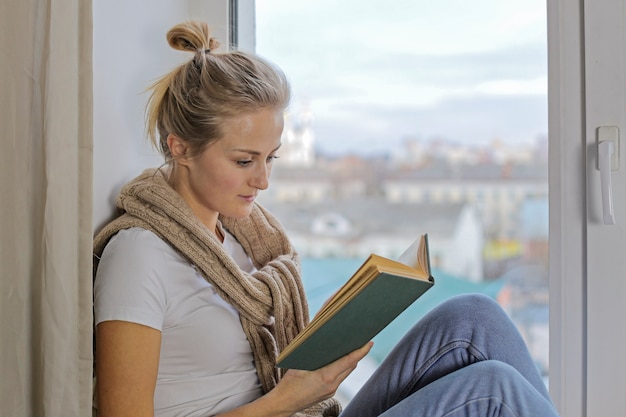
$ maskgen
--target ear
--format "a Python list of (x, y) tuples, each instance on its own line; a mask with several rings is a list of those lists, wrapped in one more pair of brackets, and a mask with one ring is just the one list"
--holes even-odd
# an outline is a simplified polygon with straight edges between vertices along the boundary
[(187, 159), (188, 145), (184, 140), (173, 134), (169, 134), (167, 138), (167, 144), (173, 159), (178, 162), (183, 162)]

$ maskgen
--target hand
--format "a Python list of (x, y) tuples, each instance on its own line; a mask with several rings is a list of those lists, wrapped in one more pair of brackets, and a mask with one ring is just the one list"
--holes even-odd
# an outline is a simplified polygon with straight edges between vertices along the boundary
[(373, 346), (373, 342), (371, 341), (362, 347), (326, 366), (314, 371), (292, 370), (287, 371), (279, 383), (270, 394), (280, 396), (282, 402), (289, 405), (294, 412), (299, 411), (333, 396), (336, 392), (339, 386), (357, 366), (358, 362), (366, 356)]
[(333, 396), (341, 383), (356, 367), (359, 361), (365, 357), (373, 345), (371, 341), (369, 343), (332, 363), (315, 371), (291, 370), (287, 371), (275, 388), (264, 396), (250, 403), (219, 415), (219, 417), (288, 417), (299, 411), (303, 410)]

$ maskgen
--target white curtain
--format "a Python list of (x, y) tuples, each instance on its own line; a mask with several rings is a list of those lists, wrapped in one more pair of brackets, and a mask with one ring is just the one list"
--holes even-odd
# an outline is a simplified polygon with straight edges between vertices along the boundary
[(90, 0), (1, 0), (0, 6), (0, 134), (2, 139), (0, 177), (0, 416), (27, 416), (66, 417), (91, 415), (92, 339), (91, 251), (92, 231), (92, 4)]

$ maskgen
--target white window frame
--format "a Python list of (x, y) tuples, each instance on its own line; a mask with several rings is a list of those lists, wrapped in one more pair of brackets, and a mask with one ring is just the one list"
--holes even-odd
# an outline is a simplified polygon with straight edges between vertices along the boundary
[[(585, 376), (586, 380), (586, 416), (626, 416), (626, 303), (623, 299), (626, 295), (626, 186), (625, 156), (623, 149), (626, 124), (626, 42), (624, 26), (626, 21), (625, 0), (596, 0), (584, 2), (585, 100), (585, 165), (587, 173), (586, 190), (586, 232), (585, 236), (586, 262), (585, 288), (586, 300)], [(611, 173), (614, 209), (616, 224), (605, 224), (603, 220), (600, 184), (600, 173), (596, 166), (598, 157), (597, 132), (600, 126), (616, 126), (621, 133), (619, 155), (620, 167)]]
[(550, 313), (550, 362), (549, 379), (551, 395), (563, 417), (585, 417), (584, 376), (584, 256), (584, 212), (581, 206), (584, 201), (585, 179), (581, 166), (584, 162), (583, 132), (583, 86), (581, 13), (576, 0), (548, 0), (548, 39), (549, 193)]
[(602, 225), (600, 213), (599, 173), (594, 166), (597, 155), (596, 128), (605, 125), (617, 125), (625, 133), (625, 75), (624, 0), (548, 0), (549, 116), (550, 157), (549, 161), (550, 227), (550, 389), (562, 417), (626, 416), (626, 332), (624, 327), (626, 286), (626, 234), (623, 229), (626, 219), (624, 203), (626, 191), (623, 163), (624, 154), (621, 150), (622, 169), (612, 175), (617, 226)]

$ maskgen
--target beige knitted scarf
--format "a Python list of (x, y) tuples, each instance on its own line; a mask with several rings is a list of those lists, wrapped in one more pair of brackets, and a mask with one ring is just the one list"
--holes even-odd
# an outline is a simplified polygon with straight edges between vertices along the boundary
[[(308, 307), (300, 275), (299, 257), (276, 219), (256, 203), (251, 214), (245, 218), (237, 219), (219, 216), (223, 226), (238, 240), (252, 260), (257, 270), (252, 274), (244, 273), (224, 250), (221, 243), (209, 229), (200, 222), (180, 195), (169, 186), (161, 170), (148, 169), (121, 190), (116, 202), (120, 215), (97, 234), (94, 241), (94, 274), (97, 267), (97, 262), (110, 238), (120, 230), (135, 227), (140, 227), (153, 232), (168, 243), (193, 264), (215, 288), (222, 297), (239, 311), (241, 324), (251, 346), (259, 378), (265, 393), (272, 389), (283, 374), (275, 365), (277, 355), (308, 322)], [(337, 416), (340, 410), (338, 403), (331, 399), (296, 415), (317, 416)]]

